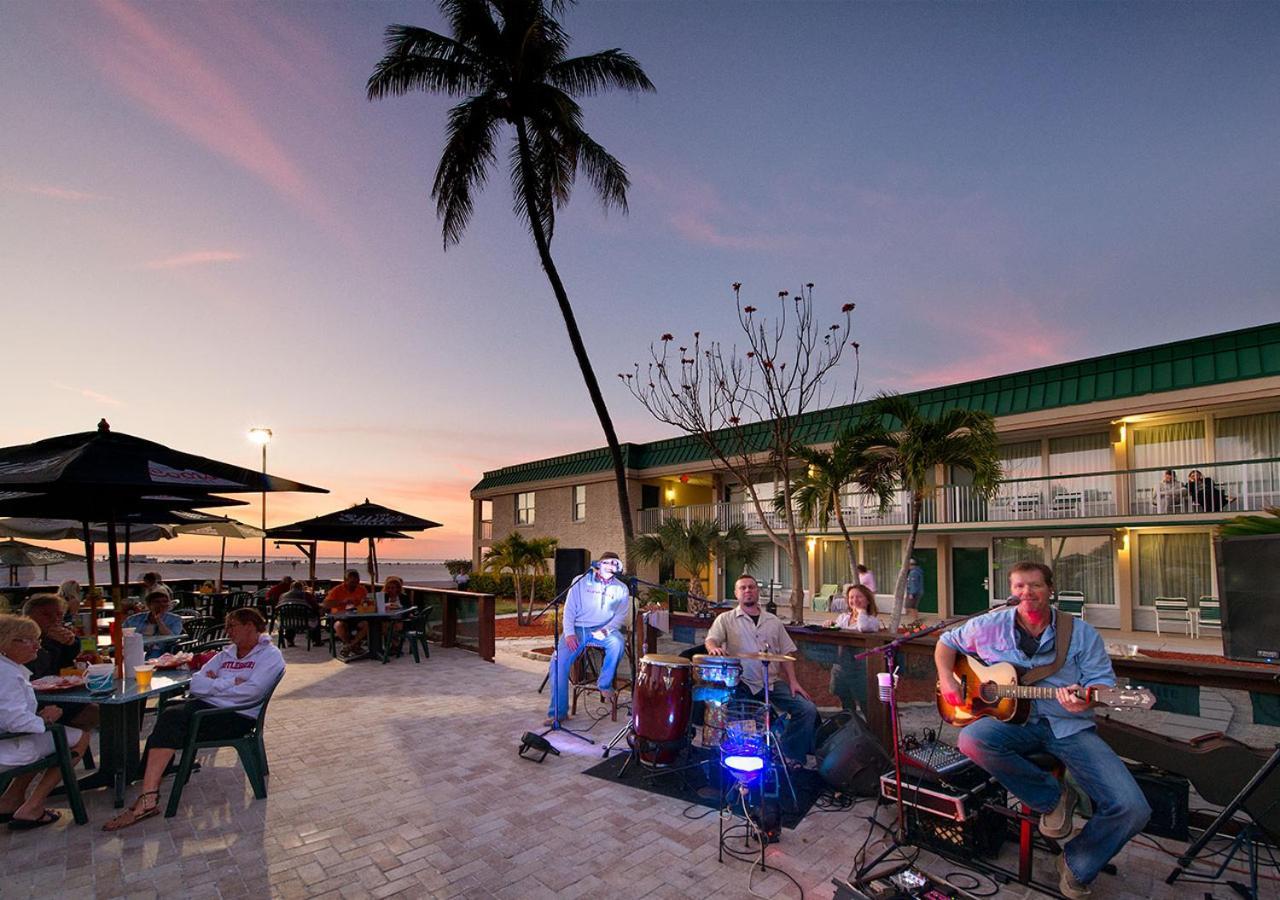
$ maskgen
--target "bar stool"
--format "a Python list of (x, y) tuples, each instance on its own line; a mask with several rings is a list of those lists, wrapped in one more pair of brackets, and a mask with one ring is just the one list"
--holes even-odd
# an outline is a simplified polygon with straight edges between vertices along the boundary
[[(1034, 848), (1038, 839), (1043, 848), (1056, 856), (1063, 852), (1057, 840), (1045, 836), (1039, 832), (1040, 814), (1019, 800), (1017, 809), (997, 804), (988, 804), (987, 808), (1017, 823), (1019, 836), (1018, 883), (1030, 885), (1033, 879)], [(1065, 775), (1065, 767), (1059, 759), (1048, 753), (1036, 753), (1028, 756), (1028, 760), (1043, 770), (1051, 772), (1061, 785)]]
[[(600, 669), (604, 662), (604, 650), (600, 647), (589, 644), (570, 668), (569, 678), (570, 684), (570, 715), (576, 715), (579, 695), (597, 690), (597, 683)], [(615, 672), (614, 683), (615, 687), (610, 705), (611, 721), (616, 722), (618, 714), (618, 689), (619, 680)]]

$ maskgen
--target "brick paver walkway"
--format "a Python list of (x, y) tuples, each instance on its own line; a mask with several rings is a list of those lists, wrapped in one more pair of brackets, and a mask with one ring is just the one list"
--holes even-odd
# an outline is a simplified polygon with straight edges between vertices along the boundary
[[(546, 698), (534, 694), (545, 668), (507, 649), (490, 665), (465, 652), (434, 649), (430, 661), (342, 665), (322, 651), (288, 650), (289, 670), (269, 713), (267, 742), (272, 771), (269, 799), (255, 802), (233, 751), (218, 751), (192, 779), (176, 819), (157, 817), (114, 835), (99, 830), (113, 812), (102, 790), (86, 795), (91, 824), (78, 828), (67, 815), (57, 825), (24, 834), (0, 828), (0, 897), (26, 897), (493, 897), (526, 900), (579, 897), (747, 897), (748, 863), (716, 860), (716, 816), (687, 819), (684, 804), (580, 774), (600, 759), (600, 750), (563, 737), (554, 740), (564, 754), (537, 765), (516, 756), (520, 733), (540, 724)], [(808, 898), (831, 897), (831, 876), (846, 876), (865, 834), (869, 800), (846, 812), (814, 812), (769, 851), (769, 862), (797, 878)], [(1152, 851), (1132, 846), (1121, 856), (1122, 878), (1107, 878), (1094, 895), (1103, 898), (1191, 897), (1191, 887), (1167, 888), (1161, 883), (1171, 864)], [(800, 892), (780, 874), (756, 875), (751, 887), (762, 897), (797, 897)], [(617, 730), (606, 718), (591, 733), (603, 742)], [(921, 857), (937, 874), (957, 870), (957, 866)], [(1038, 896), (1007, 887), (1000, 896)], [(1052, 871), (1051, 860), (1039, 863), (1046, 878)]]

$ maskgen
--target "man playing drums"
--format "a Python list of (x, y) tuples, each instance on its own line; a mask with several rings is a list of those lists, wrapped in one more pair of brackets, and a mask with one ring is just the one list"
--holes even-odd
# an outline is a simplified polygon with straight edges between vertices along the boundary
[[(739, 606), (718, 616), (710, 628), (705, 642), (709, 655), (739, 657), (751, 653), (795, 653), (796, 646), (778, 617), (762, 609), (759, 604), (759, 585), (752, 575), (744, 575), (735, 582), (735, 595)], [(770, 700), (776, 711), (790, 715), (790, 720), (781, 742), (783, 753), (791, 765), (803, 765), (813, 745), (818, 713), (815, 705), (797, 679), (793, 662), (783, 660), (769, 673), (774, 680), (770, 688)], [(735, 693), (739, 698), (764, 700), (764, 669), (760, 660), (742, 659), (742, 675)]]
[(620, 629), (630, 612), (630, 594), (627, 586), (614, 577), (622, 570), (622, 563), (616, 553), (606, 552), (570, 588), (565, 603), (562, 637), (551, 662), (552, 692), (545, 725), (568, 718), (569, 694), (568, 679), (570, 667), (587, 646), (601, 646), (604, 650), (604, 661), (599, 674), (598, 687), (605, 702), (611, 702), (614, 694), (613, 681), (617, 665), (625, 650), (626, 642)]

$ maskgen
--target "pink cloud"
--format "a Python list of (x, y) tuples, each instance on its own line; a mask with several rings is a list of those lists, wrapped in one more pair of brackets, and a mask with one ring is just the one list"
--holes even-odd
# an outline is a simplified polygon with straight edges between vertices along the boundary
[(105, 199), (100, 195), (78, 190), (52, 185), (24, 185), (20, 189), (31, 194), (61, 201), (72, 202), (87, 202)]
[(229, 80), (190, 43), (163, 28), (142, 9), (114, 0), (97, 0), (115, 27), (91, 45), (100, 67), (115, 84), (157, 116), (208, 149), (242, 167), (276, 191), (329, 221), (333, 218), (319, 191), (308, 181), (295, 162), (255, 115), (251, 104), (234, 89)]
[(644, 185), (667, 209), (665, 213), (668, 223), (677, 234), (694, 243), (731, 250), (784, 251), (794, 247), (796, 243), (794, 236), (777, 232), (771, 225), (773, 220), (767, 220), (756, 211), (726, 202), (710, 184), (690, 177), (645, 172), (636, 174), (636, 180)]
[(237, 261), (244, 259), (244, 255), (233, 251), (196, 251), (142, 263), (138, 268), (153, 271)]

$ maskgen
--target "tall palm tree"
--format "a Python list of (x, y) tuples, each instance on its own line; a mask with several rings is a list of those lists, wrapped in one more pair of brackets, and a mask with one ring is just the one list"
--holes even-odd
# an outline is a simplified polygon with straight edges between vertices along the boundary
[(446, 145), (436, 171), (432, 190), (446, 248), (459, 242), (473, 211), (473, 194), (482, 188), (497, 157), (497, 142), (504, 123), (515, 131), (509, 155), (516, 214), (527, 224), (555, 296), (574, 354), (611, 453), (624, 538), (629, 545), (633, 530), (623, 454), (562, 281), (550, 252), (556, 209), (566, 204), (580, 166), (607, 210), (613, 206), (626, 213), (629, 180), (623, 165), (582, 129), (582, 111), (574, 97), (593, 95), (611, 88), (633, 91), (653, 91), (653, 85), (636, 60), (617, 48), (579, 57), (567, 58), (569, 39), (555, 16), (564, 9), (564, 0), (439, 0), (454, 37), (407, 25), (393, 25), (386, 30), (386, 51), (366, 84), (370, 100), (421, 90), (465, 99), (450, 110)]
[(889, 489), (901, 489), (908, 492), (910, 532), (895, 586), (895, 602), (890, 631), (896, 633), (902, 618), (909, 558), (913, 557), (924, 503), (935, 491), (928, 478), (937, 466), (958, 467), (972, 472), (972, 489), (978, 496), (989, 498), (996, 492), (1002, 473), (994, 417), (986, 411), (951, 409), (934, 418), (923, 415), (915, 404), (900, 395), (882, 394), (870, 406), (871, 427), (883, 427), (883, 435), (873, 452), (880, 457), (879, 470)]
[[(791, 495), (799, 524), (806, 529), (817, 523), (824, 531), (831, 519), (835, 519), (846, 544), (851, 583), (858, 583), (856, 552), (843, 515), (843, 498), (849, 486), (856, 486), (864, 492), (875, 495), (880, 507), (887, 507), (892, 495), (892, 487), (882, 473), (883, 459), (871, 450), (884, 440), (883, 430), (870, 420), (863, 418), (841, 431), (828, 451), (802, 446), (795, 451), (804, 467), (792, 480)], [(780, 494), (775, 500), (775, 508), (786, 502)]]
[(653, 532), (637, 536), (631, 546), (631, 556), (641, 563), (654, 562), (669, 566), (679, 565), (690, 573), (689, 593), (696, 597), (704, 596), (702, 574), (712, 556), (717, 556), (732, 564), (754, 565), (763, 551), (761, 545), (752, 541), (745, 526), (739, 522), (722, 531), (715, 520), (695, 519), (687, 522), (683, 519), (674, 517), (666, 520)]

